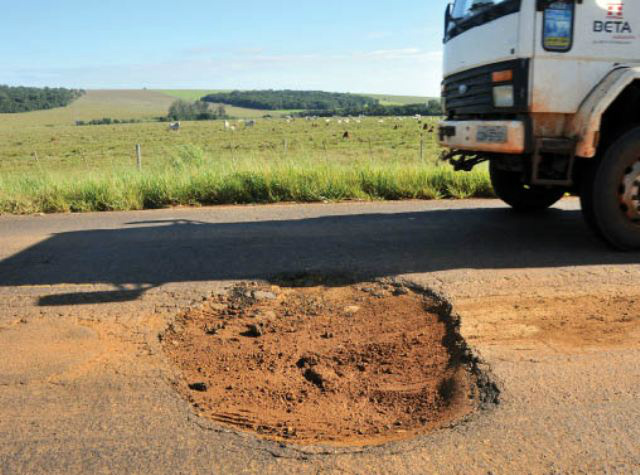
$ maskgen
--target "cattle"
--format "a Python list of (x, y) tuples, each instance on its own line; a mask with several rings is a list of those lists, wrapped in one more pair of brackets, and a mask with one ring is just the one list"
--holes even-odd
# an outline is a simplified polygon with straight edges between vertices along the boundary
[(255, 126), (256, 125), (256, 121), (254, 120), (245, 120), (244, 122), (244, 126), (247, 128), (251, 128)]
[(181, 127), (181, 123), (179, 122), (173, 122), (169, 124), (168, 129), (171, 131), (179, 131)]

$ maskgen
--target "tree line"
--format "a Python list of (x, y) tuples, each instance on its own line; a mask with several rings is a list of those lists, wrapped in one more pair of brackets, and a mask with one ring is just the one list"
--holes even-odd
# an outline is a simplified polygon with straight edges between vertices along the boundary
[(309, 110), (295, 114), (301, 117), (312, 116), (326, 117), (337, 116), (413, 116), (417, 115), (428, 116), (439, 116), (443, 114), (443, 108), (440, 100), (433, 99), (424, 104), (392, 105), (377, 105), (372, 107), (362, 108), (349, 108), (329, 110)]
[(257, 90), (255, 91), (237, 91), (216, 93), (205, 96), (200, 100), (209, 103), (218, 103), (247, 108), (263, 110), (331, 110), (353, 108), (365, 108), (379, 106), (379, 101), (373, 98), (354, 94), (334, 93), (319, 91), (268, 90)]
[(202, 101), (190, 102), (182, 100), (176, 100), (170, 107), (167, 117), (168, 120), (174, 121), (178, 121), (182, 120), (187, 121), (198, 121), (224, 119), (228, 118), (224, 105), (219, 105), (214, 107), (210, 104)]
[(75, 121), (75, 125), (78, 126), (107, 125), (133, 124), (145, 122), (141, 119), (121, 119), (105, 118), (100, 119), (95, 119), (86, 121), (80, 120)]
[(67, 106), (80, 97), (85, 94), (85, 90), (58, 88), (12, 87), (4, 85), (0, 85), (0, 113), (17, 113), (48, 109)]

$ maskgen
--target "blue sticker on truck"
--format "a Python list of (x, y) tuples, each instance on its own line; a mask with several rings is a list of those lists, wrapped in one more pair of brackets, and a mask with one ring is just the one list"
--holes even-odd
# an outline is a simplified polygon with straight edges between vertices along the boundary
[(544, 48), (548, 50), (562, 51), (566, 51), (570, 49), (572, 44), (573, 26), (573, 3), (558, 2), (554, 2), (545, 10), (544, 21), (544, 31), (543, 38)]

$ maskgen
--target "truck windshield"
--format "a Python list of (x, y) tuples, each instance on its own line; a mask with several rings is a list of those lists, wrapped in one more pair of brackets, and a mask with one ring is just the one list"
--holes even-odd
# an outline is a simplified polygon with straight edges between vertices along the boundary
[(491, 1), (481, 0), (483, 1), (475, 0), (457, 0), (454, 4), (452, 15), (453, 19), (459, 20), (467, 18), (479, 13), (484, 10), (491, 8), (498, 4), (503, 3), (508, 0), (495, 0)]
[(456, 0), (449, 12), (446, 29), (445, 40), (446, 41), (474, 27), (479, 26), (506, 15), (518, 12), (520, 10), (522, 0)]

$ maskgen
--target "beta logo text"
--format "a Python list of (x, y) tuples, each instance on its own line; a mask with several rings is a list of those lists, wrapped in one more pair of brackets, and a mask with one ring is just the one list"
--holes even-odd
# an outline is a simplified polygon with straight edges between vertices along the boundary
[(624, 20), (624, 3), (616, 1), (608, 4), (607, 18), (603, 21), (594, 21), (594, 32), (598, 33), (619, 34), (632, 34), (633, 30), (629, 22)]
[(594, 21), (594, 32), (600, 33), (603, 32), (607, 33), (628, 34), (632, 34), (633, 31), (629, 22), (623, 21)]

